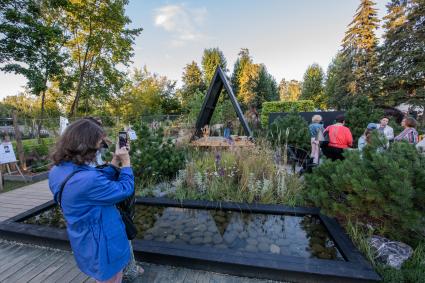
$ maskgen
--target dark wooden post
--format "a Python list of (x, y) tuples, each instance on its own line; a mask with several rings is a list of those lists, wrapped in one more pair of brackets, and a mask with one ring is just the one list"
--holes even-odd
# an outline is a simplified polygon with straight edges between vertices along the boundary
[(18, 158), (20, 162), (20, 164), (23, 170), (25, 171), (27, 170), (26, 166), (26, 162), (23, 148), (21, 136), (21, 133), (19, 129), (17, 118), (17, 112), (15, 109), (12, 116), (14, 129), (15, 133), (16, 143)]

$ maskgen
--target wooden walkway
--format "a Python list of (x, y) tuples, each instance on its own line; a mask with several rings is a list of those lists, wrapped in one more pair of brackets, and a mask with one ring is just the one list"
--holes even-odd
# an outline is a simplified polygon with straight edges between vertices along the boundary
[(52, 194), (48, 187), (48, 180), (44, 180), (27, 186), (4, 193), (0, 193), (0, 222), (17, 215), (32, 208), (42, 204), (52, 199)]
[[(50, 283), (59, 282), (63, 283), (96, 282), (79, 271), (72, 254), (66, 251), (0, 240), (0, 282), (11, 283), (22, 283), (27, 282), (36, 283)], [(233, 276), (191, 269), (146, 263), (138, 263), (145, 269), (145, 273), (134, 281), (136, 283), (254, 283), (267, 282), (271, 283), (276, 281), (263, 280)]]
[[(10, 283), (39, 282), (59, 282), (63, 283), (72, 282), (96, 282), (79, 271), (77, 267), (72, 253), (68, 251), (54, 249), (8, 241), (0, 239), (0, 282)], [(273, 281), (232, 276), (229, 275), (191, 269), (146, 263), (142, 262), (140, 265), (145, 269), (145, 273), (133, 282), (140, 283), (172, 283), (246, 283), (275, 282)], [(0, 222), (12, 217), (52, 199), (52, 195), (48, 187), (48, 181), (46, 180), (4, 193), (0, 193)]]

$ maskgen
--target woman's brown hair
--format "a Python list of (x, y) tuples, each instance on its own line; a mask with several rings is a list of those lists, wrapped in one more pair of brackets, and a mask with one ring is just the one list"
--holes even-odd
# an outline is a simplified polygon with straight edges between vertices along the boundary
[(415, 128), (417, 123), (415, 119), (411, 117), (407, 117), (406, 119), (405, 117), (405, 124), (406, 126), (411, 128)]
[(87, 119), (81, 119), (74, 122), (67, 127), (65, 131), (56, 144), (55, 148), (51, 156), (54, 164), (58, 166), (61, 162), (70, 161), (76, 164), (81, 165), (94, 160), (96, 155), (98, 141), (105, 137), (105, 133), (101, 127), (94, 122)]

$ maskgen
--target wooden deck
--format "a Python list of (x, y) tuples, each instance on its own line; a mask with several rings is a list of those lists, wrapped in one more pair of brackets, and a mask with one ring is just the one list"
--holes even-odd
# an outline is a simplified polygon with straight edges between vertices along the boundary
[[(49, 283), (58, 282), (65, 283), (70, 282), (74, 283), (81, 282), (96, 282), (79, 271), (72, 254), (67, 251), (60, 250), (0, 240), (0, 282), (11, 283), (15, 282), (20, 283), (29, 282), (33, 283), (38, 282)], [(216, 273), (191, 269), (146, 263), (138, 263), (145, 269), (145, 273), (133, 282), (140, 283), (206, 283), (245, 283), (276, 282), (272, 281), (240, 277)]]
[[(76, 282), (96, 282), (82, 273), (77, 268), (72, 252), (54, 249), (8, 241), (0, 239), (0, 282), (12, 283), (37, 282)], [(145, 269), (145, 273), (133, 282), (142, 283), (148, 282), (161, 283), (177, 282), (192, 283), (247, 283), (274, 282), (273, 281), (232, 276), (224, 274), (163, 265), (158, 265), (141, 262), (140, 265)], [(5, 220), (52, 199), (52, 195), (48, 187), (48, 181), (46, 180), (4, 193), (0, 193), (0, 222)]]
[(52, 194), (48, 187), (48, 180), (44, 180), (27, 186), (4, 193), (0, 193), (0, 222), (17, 215), (25, 211), (34, 207), (42, 204), (52, 199)]

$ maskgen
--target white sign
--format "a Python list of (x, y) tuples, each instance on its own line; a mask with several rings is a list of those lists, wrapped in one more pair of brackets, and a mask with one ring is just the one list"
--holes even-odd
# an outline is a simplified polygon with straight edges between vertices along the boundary
[(60, 135), (62, 135), (69, 123), (68, 119), (64, 117), (61, 116), (60, 119)]
[(131, 141), (136, 140), (137, 140), (137, 136), (134, 130), (130, 129), (128, 132), (129, 138)]
[(17, 161), (12, 144), (11, 142), (4, 142), (0, 144), (0, 164), (5, 164), (10, 163), (17, 162)]

